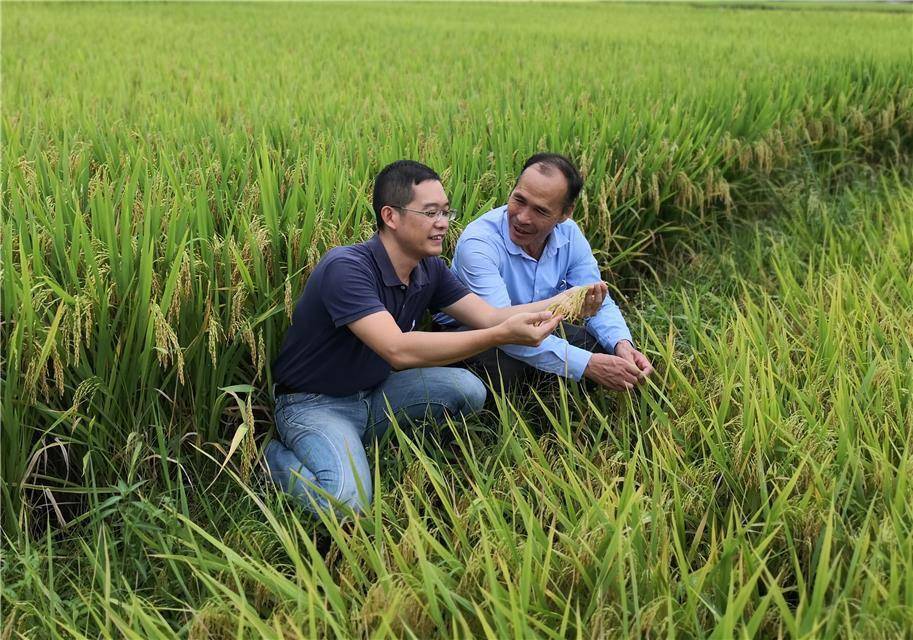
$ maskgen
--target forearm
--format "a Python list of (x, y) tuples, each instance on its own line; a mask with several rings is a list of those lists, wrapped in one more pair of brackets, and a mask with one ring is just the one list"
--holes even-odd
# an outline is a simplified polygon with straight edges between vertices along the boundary
[(401, 369), (447, 365), (464, 359), (504, 343), (503, 331), (499, 326), (481, 329), (468, 331), (425, 332), (414, 331), (401, 334), (391, 346), (387, 359), (394, 368)]
[(477, 328), (492, 327), (501, 323), (519, 313), (546, 311), (549, 306), (557, 301), (558, 296), (554, 297), (521, 305), (516, 305), (501, 307), (491, 307), (489, 312), (484, 319), (485, 324)]
[(584, 349), (574, 346), (564, 339), (554, 335), (548, 337), (539, 347), (533, 347), (514, 345), (504, 345), (499, 348), (512, 357), (542, 371), (564, 377), (580, 380), (584, 373), (587, 365), (592, 354)]
[(632, 335), (617, 305), (607, 296), (602, 307), (597, 314), (586, 321), (586, 325), (592, 335), (596, 336), (601, 345), (611, 354), (617, 343), (627, 339), (633, 346)]

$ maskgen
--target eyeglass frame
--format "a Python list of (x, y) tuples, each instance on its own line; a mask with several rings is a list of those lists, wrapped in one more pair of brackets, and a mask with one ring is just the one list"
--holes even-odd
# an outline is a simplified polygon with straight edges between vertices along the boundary
[(390, 205), (394, 208), (399, 210), (422, 215), (428, 220), (435, 221), (442, 218), (446, 218), (450, 222), (456, 219), (460, 214), (459, 210), (455, 209), (448, 209), (445, 214), (443, 209), (434, 211), (432, 216), (430, 211), (413, 210), (402, 206)]

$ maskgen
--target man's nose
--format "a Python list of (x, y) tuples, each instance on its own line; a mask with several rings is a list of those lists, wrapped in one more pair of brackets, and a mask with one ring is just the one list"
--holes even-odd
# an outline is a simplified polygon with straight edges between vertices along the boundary
[(518, 222), (525, 225), (529, 222), (529, 207), (526, 205), (521, 205), (517, 210), (515, 216)]

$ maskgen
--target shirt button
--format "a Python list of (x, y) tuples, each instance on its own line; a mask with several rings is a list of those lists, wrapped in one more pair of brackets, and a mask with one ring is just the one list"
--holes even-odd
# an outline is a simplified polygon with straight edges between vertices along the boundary
[(402, 290), (406, 290), (407, 287), (404, 285), (400, 285), (400, 289)]

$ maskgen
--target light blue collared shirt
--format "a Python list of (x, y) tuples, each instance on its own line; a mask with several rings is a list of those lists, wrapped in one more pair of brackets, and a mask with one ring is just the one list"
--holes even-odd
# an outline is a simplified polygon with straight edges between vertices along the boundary
[[(590, 284), (601, 281), (601, 274), (588, 242), (574, 221), (570, 219), (557, 225), (549, 237), (540, 259), (536, 261), (510, 239), (505, 205), (487, 212), (467, 226), (458, 241), (451, 268), (455, 275), (474, 292), (491, 305), (500, 308), (542, 300), (574, 286)], [(500, 347), (505, 353), (538, 369), (579, 380), (582, 376), (592, 354), (552, 334), (537, 347), (506, 345)], [(588, 329), (606, 350), (611, 353), (619, 340), (633, 340), (619, 309), (608, 294), (598, 313), (584, 322)], [(456, 321), (442, 313), (435, 318), (441, 324), (457, 325)]]

